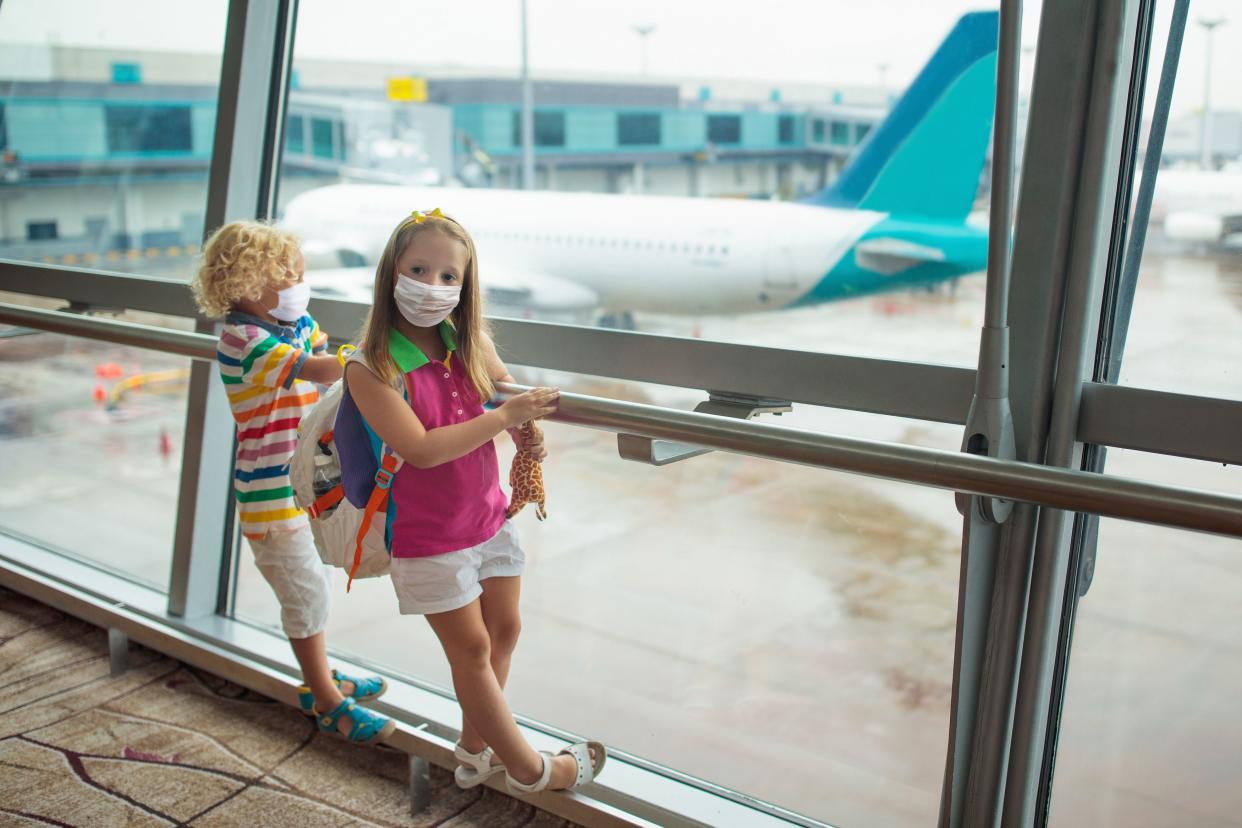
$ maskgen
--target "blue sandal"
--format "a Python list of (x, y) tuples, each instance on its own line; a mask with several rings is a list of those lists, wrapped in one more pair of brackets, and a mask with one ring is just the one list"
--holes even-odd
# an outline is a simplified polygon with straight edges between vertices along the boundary
[[(358, 706), (352, 698), (346, 697), (335, 709), (327, 713), (316, 713), (316, 723), (321, 731), (338, 735), (350, 742), (364, 744), (386, 739), (395, 730), (395, 722), (391, 719)], [(343, 716), (352, 723), (348, 733), (342, 733), (337, 726)]]
[[(371, 676), (363, 678), (355, 677), (343, 674), (334, 669), (331, 674), (335, 684), (339, 687), (342, 682), (352, 682), (355, 688), (352, 697), (359, 702), (366, 702), (380, 697), (387, 691), (388, 687), (386, 680), (379, 676)], [(303, 713), (309, 716), (315, 715), (314, 708), (314, 698), (311, 690), (303, 684), (298, 690), (299, 705)]]

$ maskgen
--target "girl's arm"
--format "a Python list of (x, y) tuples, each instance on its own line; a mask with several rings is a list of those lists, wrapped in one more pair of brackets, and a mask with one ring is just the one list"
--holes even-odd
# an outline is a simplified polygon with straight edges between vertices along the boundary
[[(530, 438), (524, 442), (521, 433), (515, 425), (506, 429), (519, 450), (524, 449), (534, 455), (536, 460), (543, 461), (547, 455), (543, 432), (533, 420), (531, 426)], [(490, 377), (495, 382), (514, 383), (514, 379), (498, 355), (493, 341), (488, 335), (484, 334), (481, 340), (485, 350), (485, 355)]]
[(408, 463), (419, 468), (430, 468), (462, 457), (492, 439), (502, 431), (539, 416), (544, 416), (555, 411), (558, 393), (555, 389), (537, 388), (511, 398), (499, 407), (463, 423), (427, 430), (398, 391), (384, 383), (370, 371), (352, 362), (345, 371), (347, 387), (361, 414), (377, 435)]

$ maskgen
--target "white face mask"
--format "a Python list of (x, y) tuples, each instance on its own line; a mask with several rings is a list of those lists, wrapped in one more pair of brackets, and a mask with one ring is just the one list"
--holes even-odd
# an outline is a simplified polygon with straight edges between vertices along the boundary
[(417, 327), (433, 327), (447, 318), (460, 301), (461, 286), (438, 286), (428, 285), (411, 278), (397, 276), (394, 297), (400, 312), (405, 319)]
[(301, 282), (290, 287), (277, 291), (278, 303), (276, 307), (268, 311), (275, 319), (286, 322), (295, 322), (306, 314), (311, 293), (309, 283)]

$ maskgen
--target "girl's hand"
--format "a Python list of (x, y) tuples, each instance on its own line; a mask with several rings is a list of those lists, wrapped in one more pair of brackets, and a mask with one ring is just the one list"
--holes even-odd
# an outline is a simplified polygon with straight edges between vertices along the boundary
[(535, 388), (507, 399), (498, 409), (504, 419), (507, 428), (513, 428), (531, 420), (548, 415), (556, 411), (559, 398), (559, 390), (552, 388)]
[(532, 421), (529, 425), (529, 437), (525, 430), (520, 428), (508, 429), (518, 450), (525, 451), (533, 456), (538, 461), (542, 462), (548, 456), (544, 441), (543, 431)]

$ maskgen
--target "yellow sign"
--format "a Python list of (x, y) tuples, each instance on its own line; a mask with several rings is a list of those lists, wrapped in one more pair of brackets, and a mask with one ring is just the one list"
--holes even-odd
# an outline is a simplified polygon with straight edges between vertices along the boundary
[(417, 77), (393, 77), (388, 79), (388, 89), (387, 96), (389, 100), (403, 102), (427, 102), (427, 83), (425, 78)]

